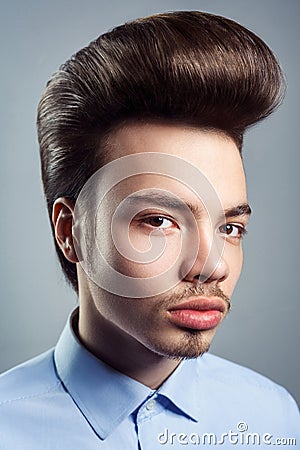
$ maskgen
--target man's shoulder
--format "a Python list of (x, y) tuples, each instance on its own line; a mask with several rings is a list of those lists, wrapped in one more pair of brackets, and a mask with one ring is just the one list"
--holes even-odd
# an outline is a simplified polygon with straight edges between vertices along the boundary
[(60, 383), (60, 382), (56, 375), (53, 359), (54, 350), (52, 349), (16, 366), (0, 375), (0, 405), (12, 402), (15, 400), (24, 400), (39, 396), (56, 389)]
[(276, 394), (284, 397), (290, 395), (284, 387), (278, 384), (267, 377), (247, 367), (231, 361), (209, 353), (206, 353), (199, 362), (201, 365), (203, 371), (204, 366), (209, 372), (211, 379), (221, 384), (226, 385), (227, 389), (231, 387), (236, 390), (248, 392), (254, 390), (267, 393), (271, 395)]
[[(284, 436), (298, 436), (300, 422), (299, 409), (294, 399), (286, 389), (275, 382), (251, 369), (208, 353), (196, 360), (196, 368), (191, 366), (196, 374), (196, 388), (191, 389), (191, 395), (196, 396), (200, 411), (206, 409), (206, 416), (204, 420), (209, 428), (214, 419), (216, 411), (224, 412), (220, 424), (230, 427), (241, 422), (246, 423), (250, 429), (258, 433), (265, 433), (272, 429), (274, 436), (276, 430)], [(187, 373), (192, 373), (190, 369)]]

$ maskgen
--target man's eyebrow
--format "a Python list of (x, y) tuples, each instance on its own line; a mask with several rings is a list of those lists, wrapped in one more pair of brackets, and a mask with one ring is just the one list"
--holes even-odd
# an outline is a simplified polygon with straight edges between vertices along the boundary
[[(195, 205), (187, 201), (182, 200), (174, 196), (156, 192), (157, 191), (151, 192), (151, 191), (146, 193), (130, 195), (126, 200), (132, 201), (136, 201), (148, 203), (154, 206), (173, 209), (182, 210), (189, 208), (195, 217), (200, 217), (204, 209), (201, 205)], [(223, 211), (225, 218), (235, 217), (242, 216), (250, 216), (251, 212), (251, 208), (247, 202), (228, 208)]]
[(250, 205), (247, 203), (243, 203), (241, 204), (224, 210), (224, 214), (226, 218), (242, 216), (250, 216), (252, 211)]
[(158, 192), (148, 192), (144, 194), (140, 194), (130, 195), (126, 200), (139, 202), (143, 203), (144, 202), (158, 207), (180, 210), (186, 210), (188, 207), (195, 216), (200, 215), (201, 211), (203, 211), (203, 208), (197, 205), (194, 205), (186, 201), (171, 195), (156, 193)]

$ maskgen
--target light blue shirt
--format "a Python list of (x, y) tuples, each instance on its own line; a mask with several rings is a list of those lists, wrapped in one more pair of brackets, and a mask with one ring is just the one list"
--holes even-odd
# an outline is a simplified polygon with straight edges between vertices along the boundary
[(298, 408), (286, 390), (255, 372), (209, 354), (194, 360), (183, 361), (176, 370), (159, 389), (154, 390), (116, 371), (92, 355), (77, 339), (69, 320), (55, 348), (7, 372), (0, 377), (0, 450), (146, 450), (198, 448), (242, 449), (251, 448), (276, 448), (280, 439), (281, 446), (291, 438), (290, 445), (285, 444), (284, 448), (300, 448), (300, 421)]

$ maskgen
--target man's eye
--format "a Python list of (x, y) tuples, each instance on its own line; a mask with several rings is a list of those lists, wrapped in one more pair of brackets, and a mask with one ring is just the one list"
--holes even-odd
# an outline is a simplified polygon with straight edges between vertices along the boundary
[(144, 223), (153, 227), (163, 229), (170, 228), (175, 225), (171, 220), (161, 216), (152, 216), (154, 217), (150, 217), (143, 219), (143, 223)]
[(232, 224), (228, 223), (230, 224), (225, 224), (220, 227), (219, 227), (218, 231), (221, 233), (233, 238), (235, 238), (242, 239), (243, 237), (247, 232), (247, 231), (242, 225)]

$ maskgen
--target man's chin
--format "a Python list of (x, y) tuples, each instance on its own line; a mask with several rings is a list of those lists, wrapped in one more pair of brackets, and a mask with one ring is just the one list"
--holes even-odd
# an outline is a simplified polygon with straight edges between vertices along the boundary
[(201, 356), (205, 353), (209, 351), (212, 340), (202, 334), (202, 333), (190, 330), (185, 333), (182, 339), (178, 343), (174, 342), (168, 346), (165, 345), (160, 348), (156, 348), (156, 352), (171, 359), (193, 359), (197, 358)]
[(166, 355), (167, 357), (168, 358), (174, 360), (186, 360), (195, 359), (201, 357), (201, 356), (209, 351), (210, 346), (209, 346), (205, 349), (194, 351), (193, 350), (187, 351), (181, 351), (174, 353)]

